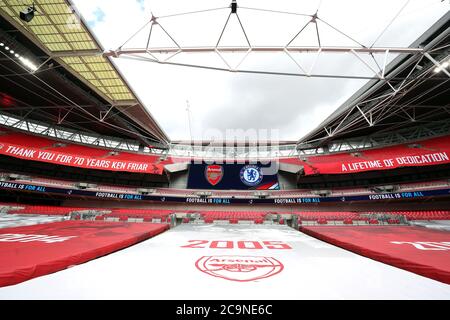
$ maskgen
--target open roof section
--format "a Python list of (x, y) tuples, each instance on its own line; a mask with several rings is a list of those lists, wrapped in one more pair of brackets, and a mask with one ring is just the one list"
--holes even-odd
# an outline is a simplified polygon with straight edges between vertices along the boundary
[[(446, 69), (436, 72), (436, 63), (441, 64), (449, 61), (450, 53), (450, 12), (449, 11), (420, 37), (409, 46), (413, 48), (423, 48), (425, 52), (411, 56), (400, 55), (387, 66), (385, 79), (377, 79), (371, 80), (351, 97), (314, 130), (299, 140), (299, 151), (325, 149), (330, 150), (338, 145), (350, 148), (350, 144), (356, 143), (353, 148), (372, 147), (378, 143), (387, 144), (404, 142), (411, 139), (450, 133), (450, 113), (448, 96), (450, 89), (450, 75)], [(434, 125), (438, 130), (432, 129)]]
[[(24, 1), (12, 0), (0, 0), (0, 15), (22, 34), (26, 36), (37, 48), (31, 52), (44, 63), (39, 67), (43, 68), (47, 64), (54, 62), (75, 77), (98, 97), (104, 107), (94, 111), (83, 110), (91, 114), (86, 116), (91, 120), (92, 128), (83, 123), (79, 119), (75, 119), (74, 124), (89, 131), (96, 131), (98, 127), (109, 127), (113, 130), (104, 130), (103, 134), (122, 137), (126, 136), (136, 138), (145, 144), (153, 144), (166, 145), (169, 139), (141, 102), (109, 58), (102, 56), (103, 49), (79, 15), (73, 11), (70, 1), (60, 0), (40, 0), (34, 1), (38, 13), (31, 22), (26, 23), (19, 18), (19, 12), (25, 9)], [(80, 104), (75, 100), (66, 102), (64, 122), (71, 127), (69, 113)], [(60, 115), (62, 105), (58, 109), (53, 111), (58, 113), (58, 124), (62, 124)], [(41, 112), (39, 109), (33, 109), (34, 114)], [(50, 70), (42, 70), (46, 73), (55, 72)], [(114, 123), (108, 124), (114, 116)], [(48, 113), (53, 109), (49, 108), (45, 111)], [(33, 77), (38, 77), (36, 72)], [(14, 35), (16, 39), (21, 37)], [(118, 121), (117, 117), (123, 118)], [(60, 91), (60, 87), (55, 89)], [(24, 49), (32, 49), (28, 47)]]

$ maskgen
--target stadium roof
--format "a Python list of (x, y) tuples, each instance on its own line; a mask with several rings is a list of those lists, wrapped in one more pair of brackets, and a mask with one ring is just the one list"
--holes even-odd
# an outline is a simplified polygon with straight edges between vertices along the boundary
[[(34, 1), (38, 14), (28, 24), (20, 19), (19, 12), (25, 9), (24, 2), (16, 0), (0, 0), (0, 13), (5, 27), (2, 33), (2, 40), (17, 52), (34, 61), (33, 74), (22, 79), (28, 82), (47, 84), (65, 95), (73, 89), (63, 82), (56, 80), (56, 73), (62, 73), (65, 78), (75, 77), (87, 92), (91, 91), (97, 100), (93, 107), (85, 107), (86, 97), (79, 96), (66, 99), (66, 104), (56, 103), (45, 108), (46, 117), (42, 117), (44, 108), (35, 108), (28, 116), (43, 120), (49, 116), (59, 124), (114, 136), (134, 138), (151, 145), (158, 144), (165, 145), (169, 139), (158, 124), (144, 107), (139, 99), (110, 59), (102, 55), (104, 50), (77, 14), (72, 10), (69, 2), (64, 0), (40, 0)], [(13, 73), (22, 74), (27, 70), (15, 61), (7, 61), (9, 57), (2, 57), (2, 62), (8, 70), (4, 70), (3, 74)], [(2, 87), (10, 87), (12, 78), (1, 77)], [(14, 90), (10, 91), (13, 98), (22, 99), (24, 95), (14, 95)], [(83, 112), (85, 117), (84, 122), (78, 118)], [(12, 108), (7, 112), (15, 112)], [(34, 106), (33, 101), (28, 102)]]
[[(410, 56), (401, 54), (387, 66), (385, 79), (379, 79), (371, 80), (353, 95), (331, 115), (326, 119), (314, 130), (299, 140), (299, 147), (307, 149), (324, 146), (333, 141), (356, 137), (386, 134), (395, 131), (397, 138), (403, 139), (397, 134), (400, 130), (405, 133), (420, 130), (422, 126), (427, 126), (425, 134), (430, 135), (439, 134), (438, 130), (443, 130), (440, 134), (449, 133), (450, 115), (450, 106), (448, 98), (450, 94), (450, 73), (444, 68), (440, 72), (435, 63), (450, 64), (450, 11), (409, 46), (413, 48), (423, 48), (425, 53)], [(434, 122), (437, 130), (433, 131), (430, 127)]]

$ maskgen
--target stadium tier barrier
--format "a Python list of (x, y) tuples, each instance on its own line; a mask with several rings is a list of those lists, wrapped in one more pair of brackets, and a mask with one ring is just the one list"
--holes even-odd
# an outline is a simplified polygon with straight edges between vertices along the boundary
[(144, 173), (162, 175), (164, 170), (164, 163), (171, 163), (171, 160), (161, 161), (159, 156), (137, 154), (114, 150), (98, 148), (75, 144), (68, 141), (60, 142), (44, 137), (9, 131), (3, 128), (0, 137), (0, 142), (3, 146), (0, 150), (0, 154), (22, 159), (38, 161), (68, 166), (92, 169)]
[(241, 211), (233, 212), (235, 211), (201, 211), (199, 213), (206, 223), (210, 223), (216, 220), (231, 220), (234, 222), (245, 220), (260, 221), (269, 213), (265, 212)]
[[(16, 175), (12, 181), (17, 183), (21, 183), (39, 186), (49, 186), (70, 189), (78, 189), (80, 188), (91, 191), (111, 192), (115, 193), (140, 194), (137, 187), (129, 187), (95, 184), (86, 184), (88, 186), (80, 187), (79, 182), (55, 179)], [(449, 188), (450, 184), (449, 180), (435, 180), (426, 182), (412, 183), (396, 184), (397, 192), (409, 191), (432, 190), (436, 190), (444, 188)], [(265, 191), (268, 198), (299, 197), (315, 197), (319, 196), (313, 190), (307, 189), (297, 189), (295, 190), (269, 190)], [(170, 188), (152, 188), (151, 195), (183, 197), (187, 197), (198, 196), (197, 193), (205, 190), (174, 189)], [(374, 194), (373, 187), (367, 188), (338, 188), (329, 190), (329, 196), (347, 196), (365, 194)], [(228, 197), (255, 198), (254, 190), (240, 191), (232, 191), (210, 190), (210, 197)], [(0, 173), (0, 175), (5, 181), (9, 181), (9, 176), (15, 174), (9, 173)]]
[(381, 213), (397, 216), (404, 216), (409, 220), (450, 220), (450, 211), (448, 210), (430, 210), (426, 211), (397, 211), (383, 212)]
[(16, 203), (0, 203), (0, 208), (6, 208), (8, 214), (36, 215), (55, 216), (69, 216), (75, 220), (82, 220), (83, 215), (89, 219), (97, 220), (108, 220), (108, 218), (118, 218), (117, 221), (136, 221), (136, 219), (143, 219), (144, 222), (155, 222), (154, 219), (158, 219), (162, 222), (166, 222), (170, 223), (173, 219), (169, 216), (175, 212), (171, 210), (135, 209), (100, 208), (86, 207), (72, 207), (52, 206), (32, 205)]
[(35, 215), (68, 216), (72, 212), (76, 211), (89, 210), (89, 208), (79, 207), (70, 207), (50, 206), (34, 205), (12, 204), (8, 204), (14, 207), (21, 207), (17, 209), (13, 209), (8, 211), (9, 214), (28, 214)]
[(446, 210), (430, 210), (426, 211), (388, 211), (366, 212), (368, 211), (360, 212), (323, 212), (319, 211), (313, 212), (293, 212), (297, 217), (299, 226), (305, 222), (312, 221), (321, 224), (326, 224), (330, 221), (343, 221), (344, 224), (351, 224), (355, 221), (365, 222), (369, 224), (378, 224), (381, 222), (385, 222), (389, 224), (397, 224), (404, 223), (403, 218), (410, 220), (450, 220), (450, 211)]
[(157, 222), (153, 220), (160, 220), (160, 222), (165, 222), (170, 223), (172, 220), (171, 215), (175, 212), (172, 210), (164, 210), (142, 209), (111, 209), (112, 212), (101, 217), (105, 220), (109, 220), (109, 218), (117, 218), (121, 221), (138, 221), (135, 219), (140, 219), (145, 222)]
[(450, 163), (450, 136), (445, 136), (421, 141), (414, 143), (410, 143), (374, 149), (362, 150), (355, 152), (340, 153), (307, 157), (303, 161), (299, 159), (293, 159), (288, 162), (299, 164), (304, 166), (304, 175), (332, 174), (341, 174), (356, 173), (368, 171), (386, 170), (404, 167), (438, 165)]

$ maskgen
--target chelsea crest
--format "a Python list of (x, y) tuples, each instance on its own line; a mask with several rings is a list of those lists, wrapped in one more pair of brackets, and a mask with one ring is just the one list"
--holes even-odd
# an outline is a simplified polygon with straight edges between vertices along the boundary
[(262, 180), (263, 179), (263, 175), (260, 168), (258, 166), (254, 165), (246, 165), (241, 169), (240, 174), (240, 178), (243, 183), (248, 186), (255, 186), (259, 184)]

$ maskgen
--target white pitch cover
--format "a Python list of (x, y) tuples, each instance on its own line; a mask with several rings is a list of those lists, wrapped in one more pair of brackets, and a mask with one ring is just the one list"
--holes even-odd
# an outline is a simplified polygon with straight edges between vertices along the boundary
[(0, 288), (0, 299), (199, 299), (203, 300), (222, 299), (404, 299), (450, 299), (450, 286), (355, 254), (315, 239), (286, 226), (272, 225), (186, 225), (179, 226), (153, 238), (113, 254), (52, 274), (9, 287)]

